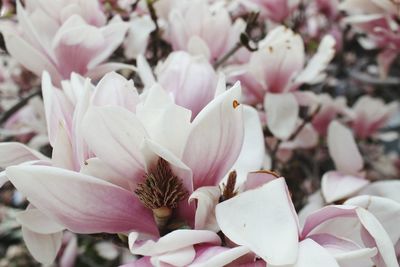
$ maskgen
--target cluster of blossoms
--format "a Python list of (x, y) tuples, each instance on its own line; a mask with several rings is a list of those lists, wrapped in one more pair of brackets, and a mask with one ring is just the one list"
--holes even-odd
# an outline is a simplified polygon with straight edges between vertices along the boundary
[(400, 2), (387, 0), (232, 0), (24, 0), (10, 1), (2, 0), (0, 31), (3, 40), (0, 73), (0, 237), (7, 241), (0, 245), (0, 266), (17, 264), (18, 257), (13, 255), (9, 232), (18, 232), (32, 257), (26, 265), (98, 266), (90, 257), (101, 256), (100, 266), (148, 267), (218, 266), (363, 267), (398, 267), (400, 260), (400, 173), (398, 120), (399, 110), (398, 94), (400, 66), (396, 61), (400, 51)]

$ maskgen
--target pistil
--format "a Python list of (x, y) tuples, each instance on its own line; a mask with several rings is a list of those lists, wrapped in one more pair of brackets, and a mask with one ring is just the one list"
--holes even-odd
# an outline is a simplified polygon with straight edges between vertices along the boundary
[(178, 207), (179, 202), (188, 197), (188, 192), (183, 185), (181, 180), (176, 176), (173, 173), (168, 163), (160, 157), (155, 168), (145, 175), (145, 181), (137, 186), (135, 193), (144, 205), (146, 207), (152, 210), (155, 221), (159, 229), (160, 233), (164, 232), (165, 228), (171, 217), (174, 209)]

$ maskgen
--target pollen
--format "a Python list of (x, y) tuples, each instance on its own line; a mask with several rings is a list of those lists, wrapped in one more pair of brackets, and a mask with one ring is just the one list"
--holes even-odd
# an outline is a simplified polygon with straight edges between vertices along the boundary
[(234, 100), (233, 103), (233, 108), (235, 109), (241, 104), (236, 100)]

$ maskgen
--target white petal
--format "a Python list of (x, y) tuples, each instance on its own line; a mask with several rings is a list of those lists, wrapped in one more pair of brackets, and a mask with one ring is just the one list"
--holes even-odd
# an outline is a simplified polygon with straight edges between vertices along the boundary
[(285, 182), (283, 178), (278, 178), (256, 189), (247, 191), (236, 196), (217, 205), (216, 210), (217, 221), (223, 233), (236, 244), (246, 246), (271, 265), (279, 265), (292, 264), (296, 261), (298, 249), (298, 224), (293, 205), (288, 194)]

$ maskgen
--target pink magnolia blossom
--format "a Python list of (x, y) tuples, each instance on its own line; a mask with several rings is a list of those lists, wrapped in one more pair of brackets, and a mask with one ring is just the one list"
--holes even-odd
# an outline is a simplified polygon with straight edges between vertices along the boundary
[[(316, 211), (308, 216), (302, 229), (299, 228), (298, 219), (283, 178), (265, 177), (263, 185), (253, 186), (246, 191), (217, 205), (216, 210), (216, 217), (221, 230), (230, 240), (238, 245), (247, 247), (268, 264), (275, 266), (334, 266), (345, 265), (354, 266), (394, 266), (398, 265), (393, 245), (389, 237), (380, 223), (371, 213), (360, 207), (347, 205), (329, 206)], [(264, 180), (258, 173), (253, 179)], [(266, 176), (270, 175), (260, 174)]]
[(201, 54), (211, 61), (214, 61), (220, 58), (232, 48), (239, 39), (239, 35), (245, 29), (245, 24), (243, 20), (239, 19), (232, 23), (231, 19), (226, 9), (220, 6), (212, 6), (205, 1), (199, 0), (189, 1), (188, 0), (175, 2), (177, 3), (171, 10), (169, 14), (167, 37), (171, 43), (174, 50), (184, 50), (189, 51), (193, 54)]
[(292, 13), (296, 9), (300, 2), (299, 0), (282, 0), (284, 1), (278, 0), (243, 0), (242, 2), (246, 5), (257, 9), (261, 11), (262, 17), (267, 18), (277, 23), (281, 23), (287, 19)]
[(381, 49), (377, 59), (380, 69), (380, 74), (382, 78), (386, 77), (392, 63), (400, 52), (400, 38), (398, 34), (399, 25), (396, 19), (398, 9), (395, 2), (390, 0), (372, 1), (347, 0), (341, 3), (340, 8), (350, 15), (344, 19), (344, 22), (353, 25), (357, 31), (367, 34), (367, 38), (360, 38), (359, 41), (362, 46), (367, 49)]
[(38, 1), (24, 8), (17, 0), (17, 12), (18, 24), (13, 23), (3, 24), (1, 30), (4, 36), (7, 49), (12, 56), (25, 67), (40, 77), (44, 70), (48, 71), (53, 78), (54, 82), (58, 85), (62, 79), (66, 79), (74, 72), (97, 78), (106, 72), (123, 66), (121, 64), (109, 63), (102, 64), (122, 42), (128, 26), (118, 17), (114, 17), (106, 26), (104, 16), (98, 8), (98, 3), (94, 0), (81, 2), (75, 1), (67, 5), (55, 1), (49, 5), (46, 1)]
[(397, 110), (399, 106), (397, 102), (393, 102), (386, 105), (382, 100), (368, 96), (361, 96), (356, 102), (350, 112), (351, 117), (352, 121), (352, 127), (355, 134), (358, 138), (364, 139), (371, 136), (377, 132), (380, 128), (384, 127), (391, 117)]
[[(155, 175), (157, 158), (163, 158), (171, 167), (171, 171), (180, 178), (183, 188), (189, 193), (203, 185), (214, 185), (218, 183), (236, 160), (241, 149), (243, 138), (242, 108), (236, 103), (241, 89), (237, 86), (217, 96), (190, 124), (190, 111), (175, 105), (159, 87), (155, 85), (147, 94), (134, 113), (126, 109), (109, 106), (99, 107), (93, 106), (87, 111), (82, 124), (84, 137), (96, 158), (87, 159), (81, 167), (80, 173), (61, 168), (45, 166), (16, 166), (5, 169), (7, 176), (20, 192), (27, 196), (31, 204), (54, 221), (73, 232), (82, 233), (104, 232), (109, 233), (126, 233), (132, 230), (155, 237), (159, 235), (159, 230), (152, 215), (152, 210), (146, 207), (132, 191), (144, 182), (143, 174), (149, 171)], [(193, 205), (189, 206), (184, 199), (179, 204), (177, 212), (189, 225), (193, 225)], [(99, 96), (91, 103), (101, 103), (105, 99)], [(69, 188), (70, 194), (62, 194), (63, 188)], [(220, 130), (210, 132), (209, 127)], [(175, 127), (171, 127), (173, 122), (179, 123)], [(69, 162), (68, 157), (63, 157), (65, 162)], [(164, 112), (154, 113), (158, 110)]]
[[(155, 74), (157, 81), (164, 89), (170, 93), (176, 104), (191, 110), (193, 118), (213, 99), (218, 92), (216, 92), (218, 78), (216, 73), (208, 60), (201, 55), (193, 56), (184, 51), (177, 51), (171, 53), (164, 62), (160, 63), (155, 70)], [(138, 64), (139, 74), (147, 87), (155, 83), (155, 79), (149, 66), (143, 57), (138, 57)]]

